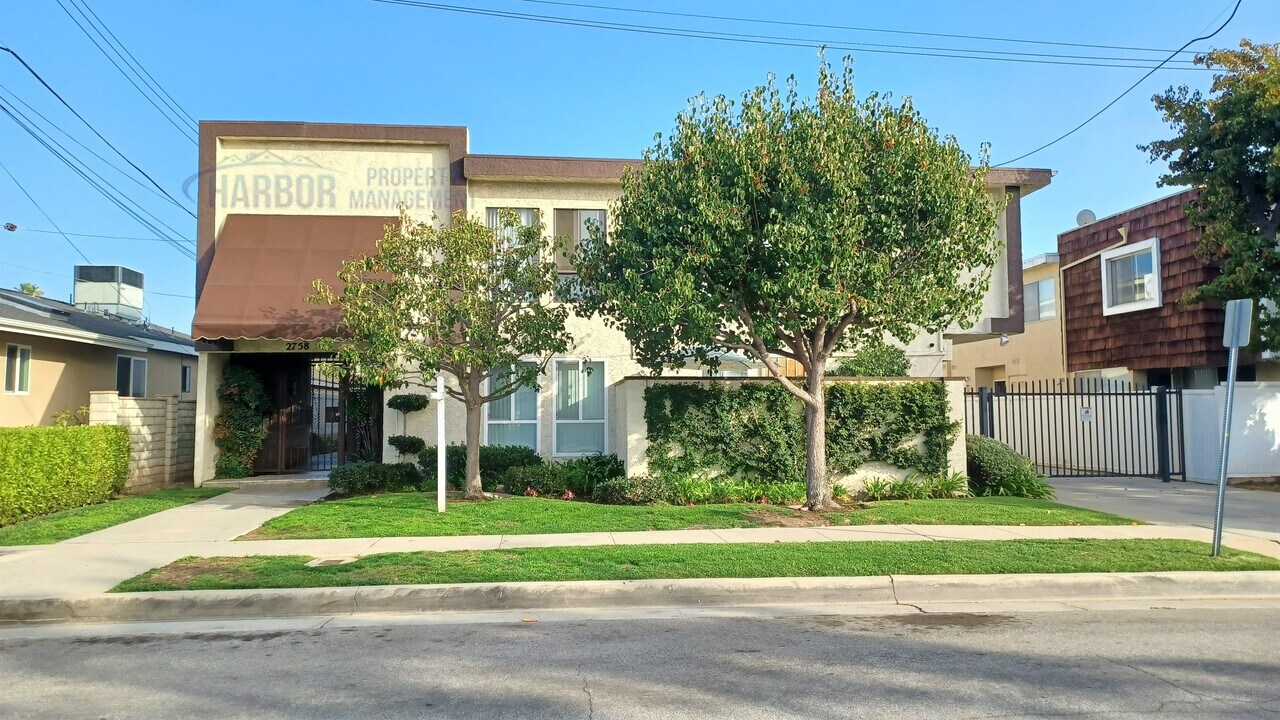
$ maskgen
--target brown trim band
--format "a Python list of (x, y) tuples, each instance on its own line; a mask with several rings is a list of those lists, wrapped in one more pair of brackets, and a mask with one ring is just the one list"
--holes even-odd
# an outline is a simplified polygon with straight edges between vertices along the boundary
[(212, 263), (215, 243), (216, 173), (217, 142), (219, 138), (247, 138), (337, 140), (374, 142), (403, 142), (446, 145), (449, 151), (450, 165), (450, 212), (465, 211), (467, 206), (467, 189), (461, 161), (468, 151), (468, 128), (453, 126), (424, 126), (281, 122), (202, 121), (200, 125), (198, 161), (196, 301), (197, 305)]
[(638, 160), (594, 158), (575, 158), (469, 154), (463, 160), (463, 174), (469, 179), (518, 179), (525, 178), (562, 180), (613, 181), (619, 180), (627, 168), (638, 169), (642, 163)]
[(1006, 254), (1008, 292), (1008, 316), (1004, 318), (991, 318), (990, 325), (992, 333), (1009, 334), (1020, 334), (1025, 330), (1021, 225), (1021, 216), (1020, 201), (1022, 193), (1019, 186), (1009, 185), (1005, 189), (1008, 200), (1005, 211)]

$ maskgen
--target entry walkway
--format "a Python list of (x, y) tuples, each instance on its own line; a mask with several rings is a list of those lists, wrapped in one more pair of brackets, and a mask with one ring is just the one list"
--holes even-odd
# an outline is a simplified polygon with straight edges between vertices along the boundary
[[(322, 484), (249, 486), (214, 498), (153, 515), (53, 545), (13, 548), (0, 558), (0, 599), (60, 598), (71, 599), (101, 594), (128, 577), (187, 556), (307, 555), (322, 559), (347, 559), (385, 552), (483, 550), (525, 547), (622, 545), (631, 544), (1053, 539), (1183, 539), (1209, 542), (1211, 530), (1190, 525), (1088, 526), (970, 526), (902, 525), (571, 533), (567, 534), (244, 541), (233, 541), (269, 519), (322, 497), (328, 491)], [(1254, 531), (1225, 535), (1227, 546), (1280, 558), (1280, 534)]]

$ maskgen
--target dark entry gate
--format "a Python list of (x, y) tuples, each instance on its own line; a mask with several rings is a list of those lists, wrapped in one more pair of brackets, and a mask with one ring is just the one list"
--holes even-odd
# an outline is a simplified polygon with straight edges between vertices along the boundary
[(1006, 443), (1033, 461), (1039, 471), (1052, 476), (1150, 476), (1164, 479), (1185, 478), (1182, 400), (1181, 390), (1159, 387), (1138, 390), (1121, 383), (1103, 380), (1061, 380), (1011, 384), (997, 392), (986, 389), (966, 390), (966, 433), (988, 436)]

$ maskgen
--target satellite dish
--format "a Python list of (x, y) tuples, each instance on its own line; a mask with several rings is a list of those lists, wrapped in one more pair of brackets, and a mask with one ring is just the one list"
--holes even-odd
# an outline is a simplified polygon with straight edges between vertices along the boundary
[(1081, 227), (1095, 222), (1097, 218), (1093, 211), (1087, 209), (1083, 209), (1077, 214), (1076, 219), (1077, 225)]

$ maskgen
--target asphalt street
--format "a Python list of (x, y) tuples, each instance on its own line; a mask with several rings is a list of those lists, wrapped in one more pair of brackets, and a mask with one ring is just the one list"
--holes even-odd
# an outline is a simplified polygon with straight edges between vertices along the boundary
[(1280, 716), (1280, 609), (1167, 609), (959, 614), (821, 615), (792, 617), (574, 618), (535, 622), (417, 624), (388, 619), (310, 627), (285, 622), (152, 634), (145, 625), (95, 634), (64, 628), (45, 636), (0, 631), (0, 718), (553, 718), (760, 718), (772, 720), (791, 718), (1275, 718)]

